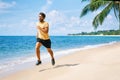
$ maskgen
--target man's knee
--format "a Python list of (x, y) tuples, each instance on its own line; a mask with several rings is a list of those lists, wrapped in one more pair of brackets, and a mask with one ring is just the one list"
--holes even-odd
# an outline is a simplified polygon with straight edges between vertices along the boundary
[(36, 45), (35, 48), (35, 49), (39, 49), (40, 47)]
[(40, 43), (36, 43), (35, 49), (39, 49), (41, 45)]
[(53, 51), (49, 48), (47, 48), (48, 53), (49, 52), (51, 52)]

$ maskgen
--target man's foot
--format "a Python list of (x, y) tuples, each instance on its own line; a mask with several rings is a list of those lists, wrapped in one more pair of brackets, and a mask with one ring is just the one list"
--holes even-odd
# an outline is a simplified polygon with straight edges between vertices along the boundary
[(51, 60), (53, 66), (54, 64), (55, 66), (55, 59), (54, 58)]
[(42, 62), (38, 60), (36, 64), (36, 65), (40, 65)]

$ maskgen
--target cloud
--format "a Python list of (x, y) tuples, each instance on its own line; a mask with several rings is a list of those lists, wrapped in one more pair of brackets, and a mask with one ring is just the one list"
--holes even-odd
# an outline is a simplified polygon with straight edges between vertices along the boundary
[(35, 22), (31, 20), (26, 20), (28, 19), (19, 21), (19, 23), (0, 23), (0, 35), (36, 35), (36, 29)]
[(15, 6), (16, 4), (16, 2), (14, 1), (10, 2), (12, 3), (4, 2), (1, 0), (0, 1), (0, 14), (7, 13), (11, 12), (9, 11), (11, 10), (7, 10)]
[(16, 3), (17, 2), (13, 1), (10, 3), (5, 2), (1, 1), (0, 2), (0, 9), (7, 9), (12, 7), (16, 5)]
[(23, 26), (24, 26), (28, 28), (33, 28), (37, 25), (36, 24), (34, 21), (30, 20), (24, 20), (26, 19), (23, 20), (20, 22), (22, 27)]
[(108, 19), (112, 20), (113, 18), (113, 16), (109, 14), (107, 17), (107, 19)]
[(67, 18), (66, 17), (63, 13), (56, 10), (53, 10), (47, 13), (47, 19), (48, 19), (50, 24), (53, 26), (57, 24), (61, 24), (65, 22), (63, 21)]
[(0, 28), (8, 26), (9, 25), (1, 23), (0, 26)]
[(109, 14), (106, 18), (103, 23), (103, 27), (102, 28), (106, 30), (114, 29), (118, 29), (119, 23), (119, 22), (116, 18), (116, 17), (112, 15), (114, 14)]
[(68, 17), (67, 15), (62, 12), (55, 10), (53, 10), (47, 13), (47, 19), (51, 25), (52, 26), (58, 25), (62, 25), (72, 27), (76, 25), (80, 25), (81, 23), (81, 21), (79, 17), (73, 16)]
[[(63, 35), (67, 35), (69, 33), (78, 33), (84, 31), (92, 31), (93, 29), (93, 27), (90, 26), (92, 26), (91, 24), (92, 20), (88, 20), (80, 19), (79, 16), (76, 16), (72, 15), (74, 16), (69, 16), (63, 12), (57, 10), (53, 10), (47, 13), (47, 17), (46, 18), (48, 19), (45, 19), (49, 22), (50, 26), (50, 32), (53, 36), (54, 34)], [(92, 28), (90, 30), (90, 27)]]
[(52, 0), (47, 0), (47, 4), (52, 4)]
[(0, 23), (0, 27), (1, 29), (6, 27), (7, 28), (12, 28), (13, 26), (17, 26), (17, 24), (7, 23)]
[(52, 0), (46, 0), (46, 4), (40, 9), (44, 12), (48, 12), (47, 11), (50, 6), (51, 4), (52, 6)]
[(0, 10), (0, 14), (7, 13), (11, 12), (8, 10)]
[(98, 14), (102, 11), (100, 10), (96, 10), (98, 11), (94, 11), (92, 14), (96, 16)]

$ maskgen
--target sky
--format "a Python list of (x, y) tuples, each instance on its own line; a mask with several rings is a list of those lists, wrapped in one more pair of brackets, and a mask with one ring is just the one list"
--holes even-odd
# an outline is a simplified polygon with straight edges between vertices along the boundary
[[(87, 32), (95, 31), (92, 25), (92, 21), (95, 16), (96, 15), (102, 10), (100, 9), (95, 12), (89, 13), (85, 16), (81, 18), (80, 19), (80, 14), (82, 10), (89, 2), (90, 1), (82, 2), (80, 1), (82, 0), (0, 0), (0, 35), (5, 36), (3, 35), (7, 36), (18, 35), (18, 36), (25, 35), (30, 35), (35, 36), (36, 34), (36, 22), (38, 22), (38, 15), (41, 11), (42, 12), (46, 13), (46, 17), (45, 22), (46, 20), (49, 24), (49, 34), (52, 36), (61, 35), (65, 35), (74, 33)], [(118, 26), (118, 22), (115, 17), (113, 13), (113, 11), (112, 10), (105, 20), (103, 24), (104, 25), (99, 26), (97, 30), (109, 30), (113, 29), (115, 30), (119, 28)]]

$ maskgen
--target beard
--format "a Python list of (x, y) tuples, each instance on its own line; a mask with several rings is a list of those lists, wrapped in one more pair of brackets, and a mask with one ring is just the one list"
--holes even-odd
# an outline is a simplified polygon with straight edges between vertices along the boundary
[(44, 22), (44, 20), (42, 19), (38, 20), (41, 22)]

